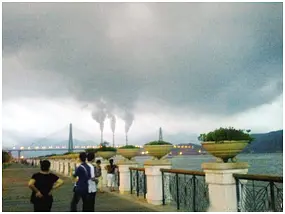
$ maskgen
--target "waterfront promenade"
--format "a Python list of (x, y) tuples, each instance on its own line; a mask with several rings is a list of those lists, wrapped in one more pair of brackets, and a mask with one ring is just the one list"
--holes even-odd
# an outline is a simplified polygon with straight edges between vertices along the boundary
[[(29, 212), (33, 211), (33, 207), (29, 200), (30, 200), (31, 191), (27, 185), (30, 178), (32, 174), (39, 171), (39, 169), (30, 167), (25, 165), (17, 164), (12, 164), (11, 166), (3, 170), (2, 179), (2, 211), (5, 212)], [(110, 193), (106, 192), (106, 193), (97, 194), (96, 201), (96, 211), (101, 212), (152, 212), (157, 210), (153, 209), (148, 205), (143, 206), (143, 203), (138, 202), (134, 202), (131, 198), (123, 197), (116, 193)], [(55, 212), (60, 212), (69, 211), (70, 202), (72, 197), (72, 189), (73, 185), (70, 178), (60, 176), (65, 182), (63, 186), (59, 189), (54, 192), (54, 201), (52, 211)], [(79, 202), (78, 211), (81, 211), (81, 205)]]

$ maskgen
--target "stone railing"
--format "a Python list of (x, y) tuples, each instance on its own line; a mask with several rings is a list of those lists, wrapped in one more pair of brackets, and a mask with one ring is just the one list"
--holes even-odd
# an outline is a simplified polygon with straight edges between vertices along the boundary
[[(244, 202), (245, 198), (245, 191), (247, 191), (247, 195), (252, 195), (251, 192), (255, 193), (257, 189), (250, 190), (251, 187), (245, 185), (248, 180), (252, 180), (252, 176), (246, 175), (249, 167), (248, 163), (236, 162), (238, 163), (203, 163), (202, 166), (203, 171), (199, 172), (184, 170), (171, 169), (172, 165), (170, 160), (149, 160), (144, 163), (144, 168), (138, 168), (138, 163), (134, 161), (119, 161), (118, 165), (120, 174), (119, 182), (119, 192), (122, 194), (129, 194), (134, 191), (140, 195), (141, 192), (144, 195), (147, 202), (154, 205), (160, 205), (167, 204), (171, 201), (175, 203), (178, 209), (193, 211), (224, 212), (234, 212), (247, 210), (249, 206)], [(264, 194), (267, 198), (266, 206), (274, 210), (283, 210), (283, 203), (279, 203), (283, 190), (278, 183), (269, 181), (269, 185), (264, 187)], [(74, 168), (80, 165), (77, 159), (50, 159), (51, 165), (51, 170), (66, 176), (70, 176)], [(103, 186), (106, 186), (106, 177), (107, 173), (104, 167), (109, 163), (106, 161), (102, 161), (101, 168), (102, 168)], [(37, 159), (29, 159), (28, 163), (35, 166), (39, 166), (41, 160)], [(254, 200), (246, 196), (247, 201)], [(140, 191), (140, 187), (142, 187), (143, 192)], [(281, 182), (283, 185), (283, 176)], [(244, 191), (241, 191), (242, 187)]]

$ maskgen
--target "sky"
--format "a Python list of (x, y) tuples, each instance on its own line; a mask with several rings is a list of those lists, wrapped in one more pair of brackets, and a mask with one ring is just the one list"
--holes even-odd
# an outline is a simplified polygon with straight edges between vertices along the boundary
[[(97, 139), (100, 139), (100, 120), (102, 127), (103, 121), (101, 111), (104, 107), (106, 114), (116, 116), (115, 133), (123, 142), (126, 122), (130, 143), (143, 144), (148, 140), (158, 139), (158, 130), (160, 126), (166, 136), (191, 135), (195, 136), (212, 130), (216, 128), (232, 126), (241, 129), (251, 129), (254, 134), (283, 129), (283, 33), (282, 3), (3, 3), (2, 45), (2, 117), (3, 145), (19, 145), (21, 137), (44, 137), (65, 127), (70, 123)], [(103, 127), (104, 139), (111, 141), (112, 133), (110, 118), (106, 118)]]

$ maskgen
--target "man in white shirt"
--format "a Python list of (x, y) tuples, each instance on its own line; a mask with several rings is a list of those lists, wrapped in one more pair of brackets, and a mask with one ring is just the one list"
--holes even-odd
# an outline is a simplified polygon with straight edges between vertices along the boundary
[(87, 163), (90, 168), (91, 179), (88, 180), (88, 208), (89, 212), (94, 212), (95, 210), (95, 200), (97, 188), (96, 182), (97, 184), (98, 182), (97, 178), (95, 178), (95, 169), (93, 164), (91, 163), (94, 161), (95, 157), (94, 153), (89, 153), (87, 154), (87, 158), (88, 162)]

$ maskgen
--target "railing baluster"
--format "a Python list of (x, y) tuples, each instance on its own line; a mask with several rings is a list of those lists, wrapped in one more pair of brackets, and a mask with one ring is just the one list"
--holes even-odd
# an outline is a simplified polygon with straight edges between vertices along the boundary
[(254, 180), (252, 181), (253, 195), (253, 208), (254, 206), (253, 210), (250, 211), (256, 210), (256, 200), (254, 188)]
[(174, 174), (176, 175), (176, 194), (177, 198), (176, 196), (177, 200), (177, 208), (179, 211), (180, 207), (179, 192), (179, 181), (178, 183), (179, 179), (179, 174), (178, 173)]
[(144, 178), (143, 176), (144, 182), (143, 192), (144, 194), (144, 198), (146, 198), (146, 189), (147, 191), (146, 187), (147, 189), (146, 184), (147, 186), (146, 182), (146, 178), (145, 171), (143, 171), (143, 174)]
[(193, 211), (196, 212), (196, 197), (195, 199), (196, 195), (196, 182), (195, 184), (196, 177), (194, 174), (192, 178), (193, 180)]
[(241, 200), (240, 195), (241, 193), (240, 192), (239, 179), (237, 178), (235, 178), (236, 184), (236, 188), (237, 202), (237, 211), (240, 212), (241, 212), (240, 205), (241, 207)]
[(271, 201), (270, 206), (271, 204), (271, 210), (275, 212), (277, 212), (275, 204), (274, 189), (274, 184), (271, 180), (270, 185), (270, 191)]
[(140, 171), (136, 170), (136, 184), (137, 198), (139, 195), (139, 172)]
[(165, 190), (164, 187), (165, 189), (164, 182), (164, 173), (162, 170), (162, 204), (165, 205)]
[(132, 170), (130, 170), (130, 191), (132, 195), (133, 186), (132, 177)]
[(186, 182), (187, 184), (186, 180), (186, 176), (184, 173), (184, 207), (186, 207), (187, 202), (186, 197), (187, 199), (187, 191)]

